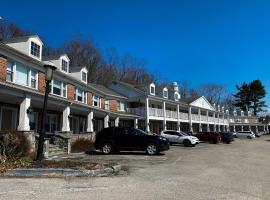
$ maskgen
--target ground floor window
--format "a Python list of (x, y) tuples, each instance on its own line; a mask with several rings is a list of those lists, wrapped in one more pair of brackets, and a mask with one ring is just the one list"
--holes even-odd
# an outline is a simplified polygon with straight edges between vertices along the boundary
[(16, 130), (17, 122), (17, 109), (12, 107), (10, 107), (2, 106), (0, 109), (0, 129), (3, 130)]
[(46, 132), (49, 133), (54, 134), (57, 130), (57, 120), (58, 122), (57, 117), (57, 115), (55, 114), (47, 114), (46, 125)]

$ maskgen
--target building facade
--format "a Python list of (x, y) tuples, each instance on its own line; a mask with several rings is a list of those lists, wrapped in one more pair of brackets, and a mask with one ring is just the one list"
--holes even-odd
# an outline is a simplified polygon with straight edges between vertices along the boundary
[(32, 131), (36, 133), (40, 130), (41, 124), (41, 114), (45, 89), (45, 75), (44, 62), (49, 62), (53, 64), (57, 67), (51, 85), (51, 90), (48, 101), (48, 113), (46, 121), (46, 134), (62, 134), (78, 135), (97, 132), (103, 128), (110, 126), (134, 126), (145, 130), (148, 132), (159, 133), (163, 130), (181, 130), (189, 132), (208, 131), (226, 131), (249, 130), (268, 131), (268, 126), (257, 121), (255, 117), (234, 114), (230, 115), (229, 111), (218, 105), (211, 105), (204, 96), (188, 99), (181, 99), (178, 86), (175, 81), (170, 87), (159, 88), (153, 83), (146, 85), (136, 86), (116, 81), (111, 81), (107, 87), (100, 85), (90, 83), (92, 80), (87, 80), (88, 74), (87, 68), (83, 66), (70, 66), (70, 60), (66, 54), (46, 56), (48, 57), (42, 57), (42, 53), (43, 43), (39, 37), (35, 35), (32, 36), (13, 38), (0, 44), (0, 130), (14, 130), (26, 132)]

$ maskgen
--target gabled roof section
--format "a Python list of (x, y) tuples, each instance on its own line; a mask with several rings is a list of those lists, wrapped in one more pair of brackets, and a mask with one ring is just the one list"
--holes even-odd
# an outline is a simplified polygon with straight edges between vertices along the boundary
[(88, 86), (89, 86), (94, 89), (101, 92), (102, 93), (109, 96), (114, 96), (120, 98), (126, 98), (124, 99), (128, 98), (124, 96), (104, 86), (99, 84), (89, 83), (88, 82)]
[(39, 36), (37, 35), (29, 35), (27, 36), (22, 36), (14, 37), (7, 39), (4, 41), (3, 41), (5, 44), (10, 43), (25, 42), (29, 40), (31, 38), (37, 38), (40, 42), (42, 45), (43, 43)]
[(192, 106), (198, 107), (210, 110), (215, 111), (215, 109), (210, 103), (204, 96), (200, 96), (202, 97), (194, 97), (192, 102), (192, 98), (189, 99), (189, 103), (188, 104)]
[(49, 60), (56, 60), (60, 59), (60, 57), (64, 56), (68, 58), (69, 59), (68, 55), (66, 54), (57, 54), (53, 55), (43, 56), (42, 59), (46, 61)]

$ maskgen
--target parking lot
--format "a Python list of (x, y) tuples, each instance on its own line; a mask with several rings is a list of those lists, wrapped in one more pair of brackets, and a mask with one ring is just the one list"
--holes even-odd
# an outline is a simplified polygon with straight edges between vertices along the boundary
[(120, 163), (124, 166), (125, 170), (118, 175), (113, 177), (83, 178), (54, 179), (36, 178), (32, 179), (0, 178), (0, 199), (106, 199), (204, 199), (235, 199), (239, 200), (244, 199), (270, 199), (270, 136), (263, 136), (254, 140), (242, 139), (237, 139), (231, 144), (214, 144), (202, 143), (195, 147), (188, 148), (178, 145), (172, 146), (170, 150), (158, 156), (148, 156), (143, 153), (134, 152), (130, 153), (125, 152), (114, 155), (102, 155), (97, 153), (89, 155), (77, 154), (72, 155), (73, 159)]

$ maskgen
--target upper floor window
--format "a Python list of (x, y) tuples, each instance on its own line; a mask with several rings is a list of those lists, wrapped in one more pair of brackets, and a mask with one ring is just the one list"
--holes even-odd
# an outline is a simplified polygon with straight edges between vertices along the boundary
[(6, 73), (7, 73), (6, 80), (12, 82), (25, 86), (26, 86), (37, 89), (37, 73), (36, 71), (24, 66), (14, 62), (9, 62), (8, 60), (7, 64)]
[(61, 67), (62, 71), (68, 72), (68, 62), (67, 61), (62, 59), (62, 63)]
[(124, 102), (120, 101), (118, 101), (117, 107), (118, 111), (125, 111), (126, 110), (126, 106)]
[(86, 92), (78, 88), (76, 88), (75, 94), (76, 92), (75, 98), (76, 96), (75, 100), (83, 103), (87, 103), (87, 99), (86, 101), (87, 97), (86, 99), (87, 95), (86, 97)]
[(93, 97), (93, 106), (97, 107), (101, 107), (101, 101), (100, 97), (99, 97), (95, 95)]
[(109, 99), (105, 99), (105, 109), (108, 110), (110, 109), (110, 103)]
[(150, 88), (150, 93), (154, 95), (155, 93), (155, 88), (156, 87), (152, 86)]
[(163, 96), (164, 98), (168, 98), (168, 91), (165, 87), (165, 89), (163, 89)]
[(64, 97), (68, 96), (67, 95), (67, 87), (66, 83), (63, 82), (55, 79), (52, 82), (52, 84), (51, 93), (57, 95)]
[(82, 72), (82, 81), (87, 82), (87, 73), (86, 72)]
[(36, 44), (35, 42), (31, 41), (31, 55), (32, 55), (36, 57), (40, 58), (40, 45)]

